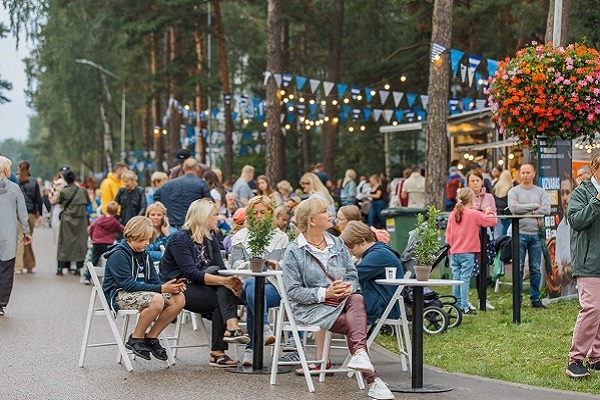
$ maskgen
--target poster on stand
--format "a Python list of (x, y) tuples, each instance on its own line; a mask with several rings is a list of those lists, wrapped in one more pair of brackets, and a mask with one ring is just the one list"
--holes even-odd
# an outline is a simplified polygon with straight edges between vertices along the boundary
[(572, 141), (558, 139), (551, 145), (546, 138), (538, 138), (538, 185), (547, 191), (551, 201), (551, 213), (544, 218), (545, 248), (543, 252), (544, 259), (548, 258), (550, 262), (544, 261), (543, 269), (549, 298), (555, 298), (577, 293), (575, 283), (572, 278), (570, 244), (570, 230), (566, 216), (571, 193), (574, 187), (572, 173)]

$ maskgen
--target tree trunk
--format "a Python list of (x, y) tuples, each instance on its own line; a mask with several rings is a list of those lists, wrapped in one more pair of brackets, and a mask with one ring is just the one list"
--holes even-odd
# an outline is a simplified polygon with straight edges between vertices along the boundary
[[(101, 91), (101, 95), (99, 97), (99, 105), (100, 113), (104, 129), (103, 140), (104, 158), (107, 166), (107, 170), (112, 170), (113, 141), (111, 127), (106, 112), (106, 104), (110, 104), (111, 100), (111, 96), (107, 86), (105, 77), (103, 72), (98, 71), (99, 79), (99, 83)], [(107, 98), (105, 103), (105, 98), (102, 94), (103, 92)]]
[[(157, 171), (163, 171), (163, 156), (162, 133), (160, 118), (160, 95), (156, 87), (154, 85), (152, 88), (151, 112), (153, 137), (153, 148), (155, 153), (154, 160)], [(151, 45), (151, 69), (152, 77), (156, 78), (157, 70), (158, 72), (157, 59), (158, 49), (156, 43), (155, 35), (153, 32), (150, 37)]]
[(568, 35), (569, 16), (570, 6), (571, 0), (559, 0), (562, 4), (562, 12), (561, 31), (560, 40), (557, 42), (554, 40), (553, 35), (555, 3), (556, 0), (549, 0), (549, 6), (548, 15), (546, 28), (545, 41), (546, 43), (553, 42), (556, 47), (561, 46), (566, 46), (568, 43), (567, 35)]
[[(224, 177), (231, 177), (233, 173), (233, 130), (232, 107), (232, 97), (229, 84), (229, 77), (227, 57), (225, 45), (225, 35), (220, 10), (220, 0), (213, 0), (215, 20), (215, 30), (217, 37), (218, 54), (219, 58), (221, 83), (224, 103), (225, 131), (225, 149), (224, 172)], [(229, 95), (229, 101), (224, 100)]]
[[(175, 159), (176, 153), (181, 147), (181, 137), (180, 133), (181, 117), (180, 113), (176, 105), (173, 104), (171, 109), (170, 128), (167, 134), (167, 155), (168, 163)], [(170, 63), (174, 64), (176, 60), (180, 58), (181, 54), (181, 47), (179, 35), (179, 30), (174, 27), (170, 27)], [(169, 84), (170, 92), (170, 96), (176, 100), (181, 101), (178, 83), (173, 75), (171, 75)]]
[[(445, 197), (444, 185), (448, 162), (448, 135), (447, 124), (449, 81), (449, 66), (448, 51), (445, 51), (439, 60), (430, 63), (430, 70), (428, 92), (429, 102), (427, 112), (426, 135), (426, 160), (428, 160), (426, 167), (426, 185), (428, 196), (427, 203), (439, 209), (443, 209)], [(435, 0), (432, 24), (432, 43), (437, 43), (449, 49), (451, 44), (453, 0)]]
[[(273, 186), (282, 179), (284, 175), (284, 170), (281, 160), (281, 155), (284, 150), (280, 116), (281, 114), (281, 102), (277, 85), (274, 78), (272, 77), (267, 81), (266, 90), (266, 120), (267, 124), (266, 133), (266, 144), (267, 148), (265, 158), (265, 162), (266, 176)], [(266, 70), (271, 73), (282, 73), (282, 9), (281, 0), (268, 0), (268, 6), (267, 29), (267, 51)]]
[[(197, 138), (196, 151), (197, 149), (197, 157), (200, 162), (206, 164), (206, 142), (203, 131), (205, 127), (205, 123), (201, 120), (200, 115), (204, 107), (202, 96), (200, 94), (202, 89), (199, 83), (196, 86), (195, 102), (196, 120), (196, 124), (199, 134)], [(204, 56), (202, 42), (203, 38), (199, 31), (195, 30), (194, 36), (197, 60), (196, 67), (197, 80), (200, 81), (203, 73), (203, 68)]]
[[(334, 5), (331, 20), (329, 61), (327, 79), (331, 82), (340, 82), (340, 65), (342, 42), (342, 34), (344, 10), (344, 4), (345, 0), (336, 0)], [(339, 124), (339, 120), (336, 119), (338, 106), (331, 104), (334, 98), (331, 94), (326, 98), (327, 102), (325, 112), (327, 120), (323, 125), (323, 150), (322, 161), (326, 171), (330, 176), (334, 176), (334, 165), (336, 153), (336, 147)]]

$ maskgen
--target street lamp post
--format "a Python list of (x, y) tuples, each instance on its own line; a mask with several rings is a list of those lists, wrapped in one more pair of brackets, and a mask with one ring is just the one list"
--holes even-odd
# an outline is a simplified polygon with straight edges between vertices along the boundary
[[(125, 161), (125, 155), (126, 157), (125, 148), (125, 127), (126, 105), (126, 93), (124, 87), (122, 93), (121, 116), (121, 161)], [(118, 80), (120, 78), (115, 74), (98, 64), (86, 59), (76, 59), (75, 62), (82, 64), (90, 65), (102, 73), (110, 76)]]

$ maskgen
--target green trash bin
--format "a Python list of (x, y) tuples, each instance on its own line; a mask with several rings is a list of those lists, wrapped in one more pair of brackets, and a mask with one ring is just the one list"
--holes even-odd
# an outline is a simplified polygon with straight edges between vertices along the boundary
[(381, 214), (386, 220), (386, 228), (390, 235), (390, 239), (389, 246), (401, 254), (405, 250), (409, 237), (409, 232), (415, 229), (417, 215), (421, 213), (426, 215), (428, 209), (422, 208), (411, 208), (404, 207), (400, 208), (389, 208), (382, 210)]

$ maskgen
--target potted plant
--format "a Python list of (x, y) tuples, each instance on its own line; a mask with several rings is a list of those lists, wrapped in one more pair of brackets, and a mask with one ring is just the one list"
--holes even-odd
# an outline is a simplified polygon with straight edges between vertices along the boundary
[(427, 219), (421, 214), (417, 214), (415, 257), (416, 261), (415, 272), (417, 280), (428, 280), (432, 265), (439, 251), (439, 230), (436, 219), (440, 211), (433, 206), (428, 206)]
[(264, 257), (266, 249), (270, 242), (270, 241), (274, 234), (274, 219), (272, 215), (269, 211), (266, 211), (265, 215), (260, 218), (257, 217), (255, 210), (251, 210), (246, 216), (247, 226), (249, 232), (248, 241), (248, 245), (250, 249), (250, 267), (252, 271), (257, 272), (262, 271), (265, 261)]

